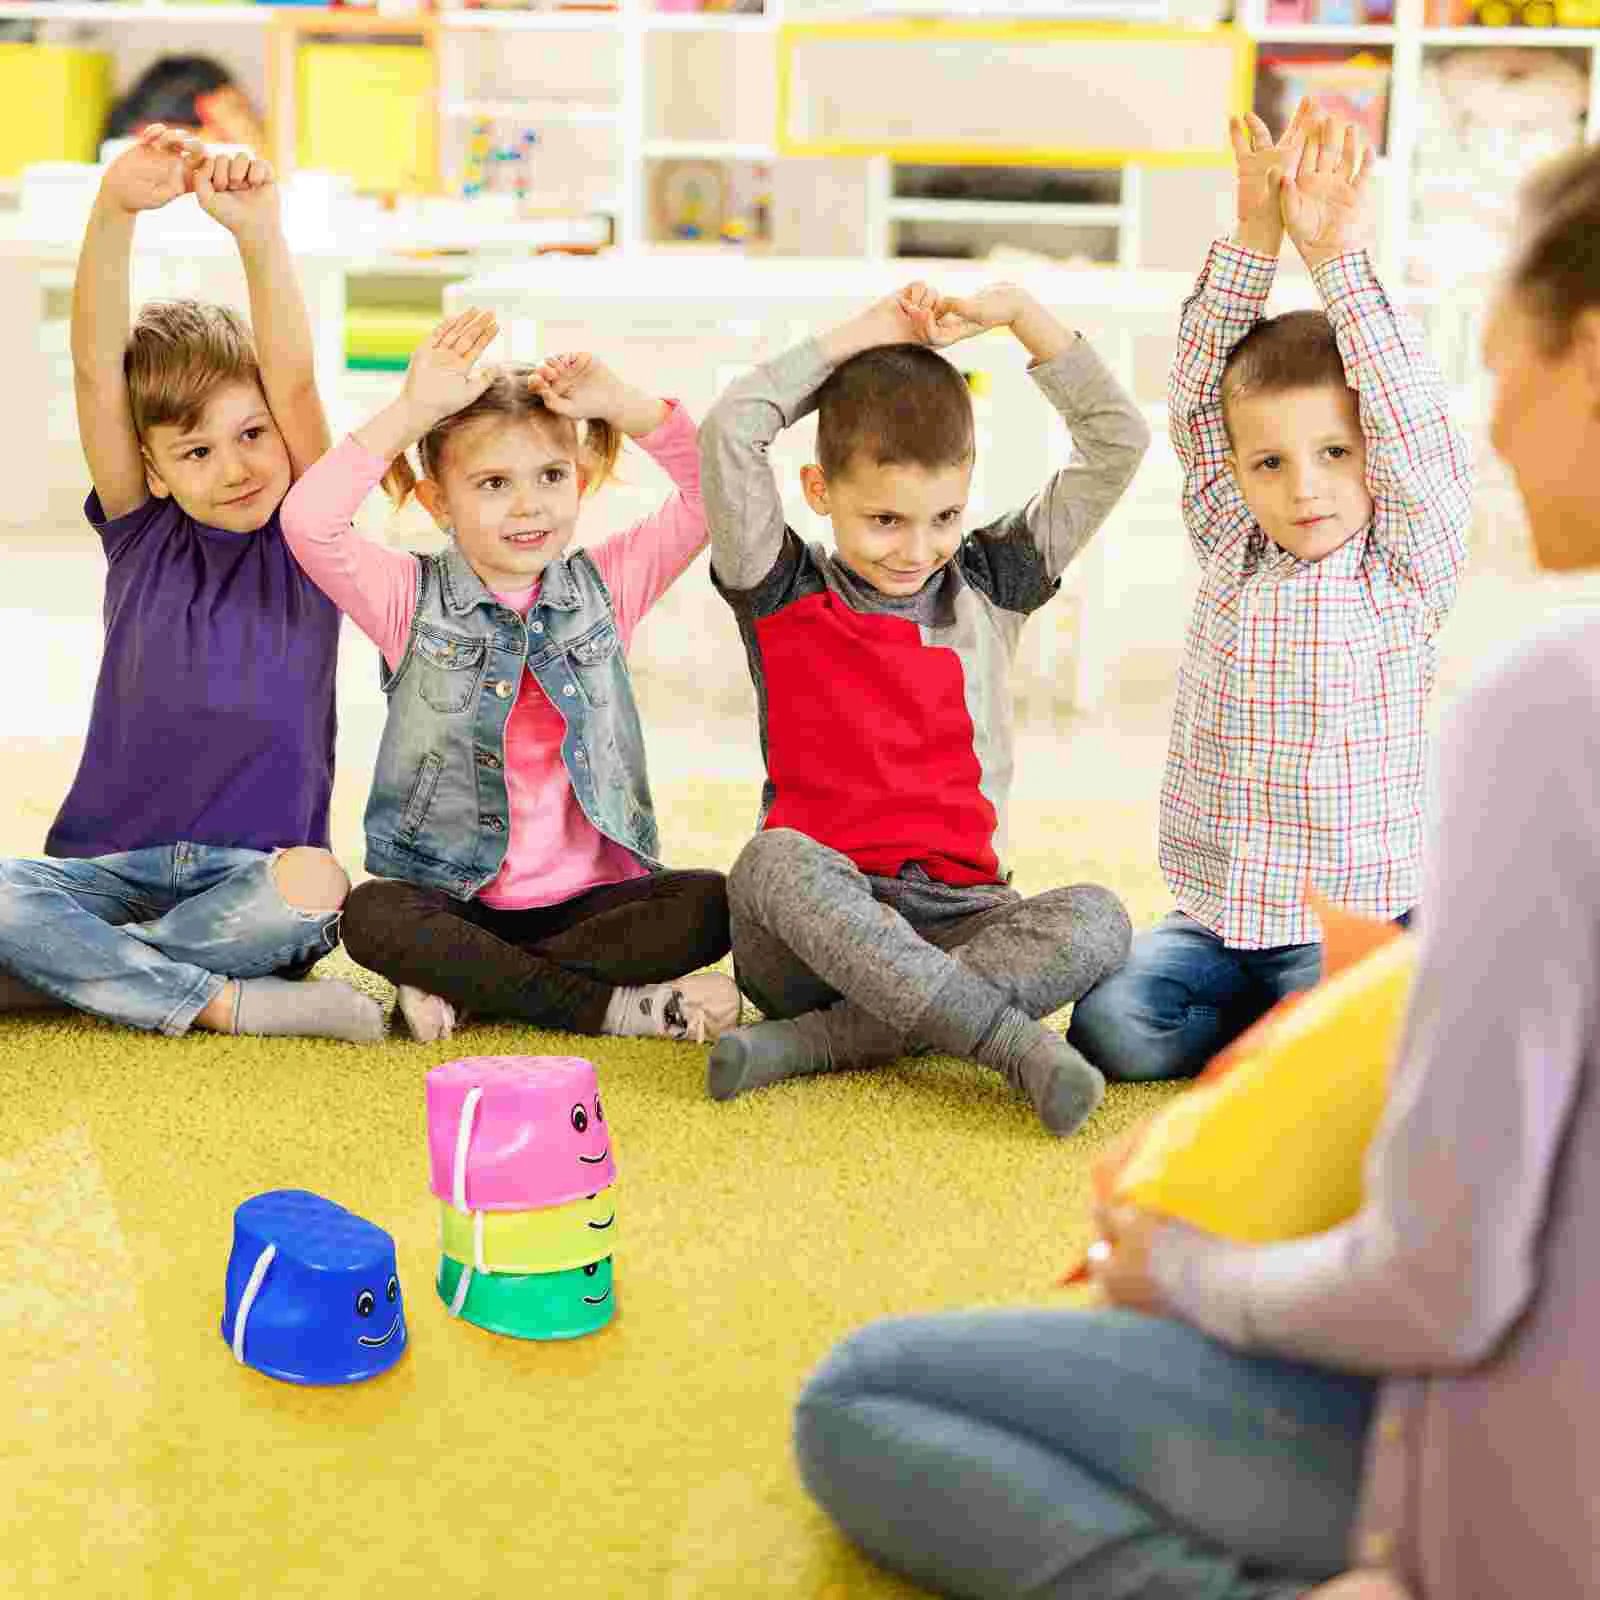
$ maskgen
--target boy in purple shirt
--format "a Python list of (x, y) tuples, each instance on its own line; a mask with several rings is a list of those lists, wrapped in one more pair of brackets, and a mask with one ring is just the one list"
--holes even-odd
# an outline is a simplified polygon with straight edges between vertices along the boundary
[[(80, 770), (45, 843), (50, 860), (0, 861), (0, 1010), (64, 1004), (130, 1026), (177, 1036), (196, 1026), (218, 1032), (380, 1038), (379, 1005), (341, 982), (292, 983), (333, 947), (349, 880), (327, 848), (339, 615), (287, 552), (277, 511), (293, 480), (326, 450), (330, 438), (313, 377), (311, 332), (282, 228), (271, 166), (246, 156), (208, 158), (194, 141), (155, 125), (107, 170), (83, 241), (73, 298), (72, 339), (79, 432), (94, 487), (85, 509), (108, 558), (103, 656)], [(129, 264), (136, 217), (187, 192), (237, 239), (261, 351), (235, 313), (189, 300), (146, 305), (129, 333)]]

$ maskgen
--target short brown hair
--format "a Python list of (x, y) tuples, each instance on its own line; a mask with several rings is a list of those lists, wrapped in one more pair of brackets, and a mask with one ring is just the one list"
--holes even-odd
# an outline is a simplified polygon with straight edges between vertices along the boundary
[(134, 426), (142, 440), (153, 426), (174, 425), (186, 430), (194, 426), (215, 390), (231, 382), (261, 383), (260, 370), (252, 333), (242, 317), (224, 306), (184, 299), (150, 302), (142, 307), (134, 323), (124, 353), (123, 365)]
[[(449, 438), (467, 424), (480, 418), (493, 417), (508, 421), (525, 420), (559, 429), (572, 427), (577, 435), (577, 460), (585, 472), (584, 494), (592, 494), (613, 474), (622, 443), (620, 432), (607, 422), (589, 419), (579, 427), (569, 419), (549, 410), (527, 385), (536, 368), (525, 364), (505, 364), (498, 368), (493, 381), (477, 399), (434, 426), (417, 445), (422, 477), (437, 480)], [(404, 453), (393, 461), (382, 484), (395, 506), (403, 505), (415, 487), (419, 476)]]
[(932, 470), (969, 463), (975, 455), (973, 410), (967, 382), (949, 361), (927, 347), (911, 344), (882, 346), (855, 355), (838, 366), (818, 389), (817, 461), (826, 477), (842, 477), (857, 457), (877, 465), (913, 465)]
[(1513, 253), (1509, 284), (1543, 326), (1552, 354), (1561, 354), (1570, 344), (1579, 315), (1600, 305), (1600, 156), (1591, 145), (1541, 165), (1525, 183), (1520, 198), (1518, 243)]
[(1221, 382), (1225, 423), (1229, 403), (1239, 396), (1267, 394), (1332, 385), (1344, 390), (1350, 387), (1332, 327), (1324, 312), (1303, 309), (1262, 320), (1232, 348), (1225, 362)]

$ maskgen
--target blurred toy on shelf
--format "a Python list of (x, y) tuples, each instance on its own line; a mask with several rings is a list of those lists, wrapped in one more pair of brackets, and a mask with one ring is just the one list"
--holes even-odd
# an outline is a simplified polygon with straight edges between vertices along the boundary
[(1357, 125), (1373, 150), (1381, 152), (1385, 145), (1391, 63), (1387, 57), (1366, 50), (1353, 54), (1318, 54), (1295, 49), (1266, 47), (1260, 51), (1256, 110), (1272, 127), (1281, 128), (1287, 124), (1294, 106), (1306, 95), (1315, 99), (1326, 112)]
[(668, 238), (683, 241), (701, 241), (719, 237), (725, 220), (724, 174), (721, 166), (714, 162), (691, 160), (671, 160), (661, 162), (657, 177), (657, 202), (661, 226)]
[(1516, 190), (1529, 170), (1581, 141), (1589, 94), (1588, 71), (1557, 50), (1476, 48), (1429, 54), (1422, 71), (1412, 189), (1408, 277), (1417, 284), (1451, 284), (1484, 275), (1506, 252), (1514, 222)]

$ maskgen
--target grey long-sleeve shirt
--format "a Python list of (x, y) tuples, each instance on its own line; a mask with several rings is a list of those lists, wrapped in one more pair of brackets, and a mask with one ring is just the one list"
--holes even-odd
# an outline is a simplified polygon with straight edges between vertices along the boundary
[(1600, 1229), (1600, 621), (1589, 619), (1543, 636), (1498, 663), (1454, 714), (1440, 750), (1441, 816), (1426, 878), (1419, 969), (1386, 1114), (1367, 1157), (1365, 1207), (1347, 1224), (1313, 1238), (1262, 1248), (1232, 1245), (1171, 1224), (1158, 1233), (1151, 1260), (1156, 1278), (1181, 1315), (1232, 1346), (1387, 1376), (1371, 1437), (1354, 1561), (1396, 1570), (1422, 1600), (1575, 1600), (1600, 1594), (1600, 1278), (1587, 1228)]

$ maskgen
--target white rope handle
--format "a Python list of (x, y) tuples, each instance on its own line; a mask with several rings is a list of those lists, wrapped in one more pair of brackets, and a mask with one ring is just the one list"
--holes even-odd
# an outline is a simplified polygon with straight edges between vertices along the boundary
[(481, 1087), (475, 1086), (467, 1092), (462, 1107), (457, 1137), (453, 1173), (453, 1203), (458, 1211), (464, 1212), (468, 1210), (465, 1191), (467, 1153), (482, 1092)]
[(244, 1344), (248, 1316), (276, 1252), (275, 1244), (269, 1242), (258, 1256), (244, 1290), (236, 1314), (232, 1345), (233, 1354), (239, 1363), (245, 1363)]
[(463, 1264), (457, 1286), (448, 1310), (451, 1317), (459, 1317), (465, 1304), (473, 1275), (473, 1268), (469, 1265)]
[(478, 1272), (487, 1272), (491, 1270), (486, 1263), (484, 1256), (484, 1214), (481, 1210), (473, 1213), (474, 1255), (474, 1264)]

